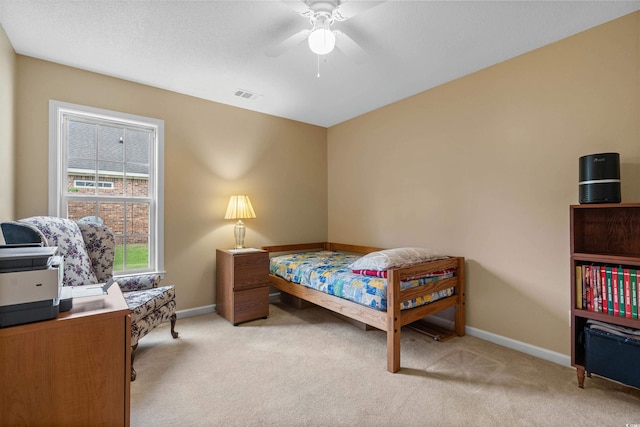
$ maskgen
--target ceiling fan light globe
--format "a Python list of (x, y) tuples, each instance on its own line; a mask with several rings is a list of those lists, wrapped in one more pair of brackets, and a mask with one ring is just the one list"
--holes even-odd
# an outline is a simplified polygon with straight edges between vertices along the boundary
[(328, 29), (324, 28), (316, 28), (309, 34), (308, 41), (309, 47), (313, 53), (320, 55), (324, 55), (330, 53), (334, 49), (336, 40), (333, 32)]

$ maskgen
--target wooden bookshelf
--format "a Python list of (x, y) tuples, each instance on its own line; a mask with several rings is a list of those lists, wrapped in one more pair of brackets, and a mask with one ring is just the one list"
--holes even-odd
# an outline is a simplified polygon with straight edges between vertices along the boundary
[(571, 293), (571, 363), (577, 370), (578, 386), (583, 388), (585, 375), (585, 349), (580, 343), (580, 337), (588, 320), (591, 319), (632, 328), (640, 329), (640, 320), (577, 308), (577, 299), (583, 296), (576, 294), (576, 266), (589, 265), (599, 265), (622, 266), (640, 270), (640, 203), (625, 203), (623, 204), (587, 204), (570, 206)]

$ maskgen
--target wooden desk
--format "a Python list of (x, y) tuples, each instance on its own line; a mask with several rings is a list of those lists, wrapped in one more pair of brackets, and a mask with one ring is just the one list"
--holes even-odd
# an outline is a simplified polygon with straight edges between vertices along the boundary
[(75, 299), (73, 310), (61, 314), (55, 319), (0, 329), (0, 425), (45, 425), (86, 426), (99, 425), (116, 426), (129, 425), (131, 347), (130, 312), (119, 288), (113, 285), (106, 296)]

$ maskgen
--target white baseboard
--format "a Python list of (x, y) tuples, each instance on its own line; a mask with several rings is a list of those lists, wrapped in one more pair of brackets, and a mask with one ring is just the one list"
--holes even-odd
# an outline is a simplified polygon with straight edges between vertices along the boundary
[(215, 303), (211, 305), (203, 306), (190, 309), (180, 310), (176, 312), (178, 319), (192, 317), (196, 316), (215, 312), (215, 307), (216, 309)]
[[(216, 312), (216, 307), (215, 303), (210, 305), (202, 306), (189, 309), (180, 310), (176, 312), (178, 318), (186, 318)], [(269, 295), (269, 303), (279, 302), (280, 294), (279, 292), (277, 293), (273, 293)]]
[(526, 343), (488, 332), (475, 328), (467, 326), (464, 330), (470, 335), (511, 349), (567, 367), (571, 367), (570, 356)]
[[(508, 348), (536, 357), (564, 366), (571, 367), (570, 357), (566, 355), (509, 338), (466, 325), (465, 330), (466, 334)], [(182, 310), (176, 312), (178, 318), (186, 318), (215, 312), (215, 304)], [(436, 316), (430, 316), (429, 320), (444, 327), (454, 329), (454, 322), (448, 319)], [(269, 302), (271, 303), (279, 301), (279, 293), (275, 293), (269, 295)]]
[[(548, 361), (564, 366), (571, 367), (570, 356), (539, 347), (489, 332), (477, 328), (466, 326), (465, 333), (471, 336), (508, 348)], [(448, 319), (436, 316), (430, 316), (429, 320), (444, 327), (454, 330), (454, 322)]]
[[(188, 317), (200, 316), (201, 314), (216, 313), (216, 307), (215, 303), (210, 305), (204, 305), (200, 307), (188, 308), (184, 310), (179, 310), (175, 312), (178, 317), (178, 319), (184, 319)], [(269, 304), (280, 301), (280, 292), (276, 292), (269, 295)]]

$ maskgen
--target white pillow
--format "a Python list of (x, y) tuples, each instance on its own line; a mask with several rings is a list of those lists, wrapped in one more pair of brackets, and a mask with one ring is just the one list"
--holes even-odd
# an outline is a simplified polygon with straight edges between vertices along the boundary
[(420, 248), (394, 248), (370, 253), (358, 259), (349, 266), (353, 270), (372, 270), (383, 271), (392, 268), (405, 267), (411, 265), (433, 260), (447, 258), (432, 250)]

